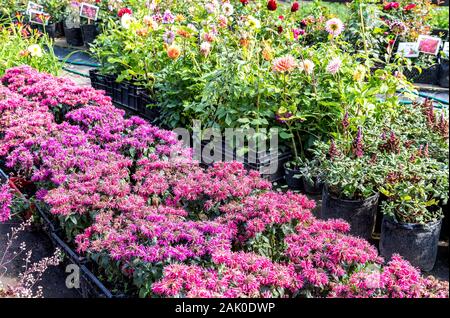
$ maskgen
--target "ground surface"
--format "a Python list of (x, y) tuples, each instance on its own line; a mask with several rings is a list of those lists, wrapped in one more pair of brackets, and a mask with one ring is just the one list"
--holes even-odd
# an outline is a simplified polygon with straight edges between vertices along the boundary
[[(57, 266), (49, 269), (44, 276), (41, 284), (44, 288), (44, 297), (53, 298), (69, 298), (80, 297), (79, 293), (72, 289), (68, 289), (65, 284), (66, 276), (64, 266)], [(51, 256), (54, 250), (51, 242), (44, 233), (37, 231), (28, 231), (20, 234), (19, 238), (14, 244), (13, 250), (18, 248), (21, 242), (25, 242), (28, 248), (33, 250), (33, 259), (38, 260), (44, 257)], [(437, 261), (434, 270), (429, 273), (442, 280), (449, 281), (449, 256), (448, 243), (441, 242), (439, 249)], [(66, 65), (66, 70), (63, 71), (62, 76), (74, 80), (77, 84), (85, 86), (91, 85), (88, 77), (75, 74), (67, 70), (87, 75), (92, 66), (72, 65)], [(19, 258), (8, 266), (8, 270), (4, 283), (14, 283), (22, 269), (23, 263)], [(449, 97), (448, 90), (437, 87), (424, 85), (420, 85), (421, 90), (431, 95), (442, 99), (448, 101)], [(0, 258), (6, 242), (6, 235), (14, 224), (0, 224)], [(72, 61), (77, 62), (84, 61), (88, 63), (93, 61), (82, 53), (71, 57)], [(57, 52), (62, 59), (67, 52), (63, 49)], [(320, 209), (320, 201), (318, 201), (318, 206), (315, 211), (315, 215)], [(57, 44), (64, 46), (60, 40)], [(312, 197), (313, 199), (318, 200), (318, 197)], [(372, 243), (377, 244), (377, 240)]]
[[(5, 259), (11, 259), (12, 253), (19, 250), (19, 245), (24, 241), (28, 249), (33, 251), (32, 259), (33, 263), (43, 258), (52, 256), (54, 252), (54, 247), (46, 234), (35, 229), (29, 229), (20, 233), (17, 239), (13, 243), (12, 248)], [(74, 298), (81, 296), (76, 290), (67, 288), (65, 284), (66, 276), (64, 266), (49, 267), (44, 275), (40, 284), (43, 288), (44, 297), (49, 298)], [(3, 280), (3, 284), (14, 284), (17, 280), (18, 275), (21, 273), (24, 265), (23, 257), (18, 257), (7, 266), (7, 272)], [(17, 223), (0, 224), (0, 259), (3, 255), (6, 242), (6, 235), (11, 232), (11, 227), (16, 227)]]

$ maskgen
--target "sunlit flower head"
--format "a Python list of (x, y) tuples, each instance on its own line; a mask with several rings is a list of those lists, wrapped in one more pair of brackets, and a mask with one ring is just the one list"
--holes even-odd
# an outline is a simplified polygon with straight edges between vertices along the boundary
[(170, 10), (166, 10), (163, 15), (163, 23), (166, 24), (170, 24), (174, 23), (175, 19), (175, 17), (171, 12)]
[(163, 35), (163, 41), (169, 45), (170, 45), (174, 42), (175, 38), (175, 33), (173, 31), (169, 30), (167, 30)]
[(202, 55), (206, 57), (207, 56), (208, 56), (211, 50), (211, 45), (210, 43), (205, 41), (206, 42), (202, 42), (200, 46), (200, 51)]
[(291, 55), (286, 55), (281, 57), (280, 57), (273, 60), (272, 65), (272, 70), (275, 72), (290, 72), (294, 70), (298, 65), (297, 60)]
[(234, 13), (234, 7), (229, 3), (224, 3), (222, 6), (222, 10), (225, 15), (230, 16)]
[(325, 25), (325, 28), (328, 33), (333, 36), (337, 36), (342, 33), (344, 29), (344, 25), (342, 21), (340, 19), (336, 18), (331, 18), (333, 19), (328, 20)]
[(327, 72), (328, 72), (334, 75), (337, 74), (341, 67), (342, 63), (341, 59), (339, 57), (335, 57), (328, 63), (327, 68)]
[(123, 28), (128, 29), (130, 28), (132, 23), (134, 22), (134, 18), (129, 14), (124, 14), (121, 18), (121, 24)]
[(390, 26), (390, 30), (395, 34), (400, 35), (405, 34), (407, 30), (407, 26), (401, 21), (397, 20), (395, 21), (394, 21), (388, 26)]
[(315, 65), (311, 60), (307, 59), (299, 63), (299, 69), (309, 75), (313, 73)]
[(207, 3), (205, 6), (206, 11), (210, 14), (213, 14), (215, 12), (216, 8), (214, 3)]
[(269, 43), (265, 43), (263, 48), (262, 53), (263, 58), (267, 61), (271, 61), (273, 58), (274, 51), (270, 45)]
[(174, 60), (178, 58), (181, 54), (181, 50), (178, 46), (174, 45), (172, 45), (167, 48), (167, 53), (169, 57), (170, 58)]
[(361, 64), (357, 66), (353, 74), (353, 79), (358, 82), (359, 82), (363, 81), (366, 75), (366, 71), (367, 71), (365, 67)]
[(33, 58), (34, 57), (42, 57), (43, 55), (43, 53), (41, 47), (37, 44), (32, 44), (34, 45), (30, 45), (27, 50)]
[(259, 29), (261, 28), (261, 24), (259, 20), (254, 17), (250, 15), (246, 17), (248, 18), (247, 19), (246, 24), (251, 28), (255, 29)]

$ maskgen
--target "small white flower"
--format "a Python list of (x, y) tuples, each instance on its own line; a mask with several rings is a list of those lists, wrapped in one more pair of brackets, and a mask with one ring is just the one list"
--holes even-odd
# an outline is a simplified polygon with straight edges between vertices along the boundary
[(313, 73), (315, 65), (311, 60), (307, 59), (299, 63), (299, 67), (300, 71), (304, 71), (306, 74), (310, 75)]
[(209, 54), (211, 50), (211, 44), (209, 42), (205, 41), (203, 42), (202, 42), (200, 46), (200, 50), (201, 54), (205, 56), (209, 55)]
[(248, 26), (254, 29), (260, 29), (261, 25), (260, 21), (252, 16), (250, 14), (247, 18), (247, 22), (246, 22)]
[(130, 28), (132, 23), (133, 23), (134, 19), (130, 14), (124, 14), (121, 19), (121, 24), (123, 28), (128, 29)]
[(43, 55), (43, 53), (41, 48), (38, 44), (34, 44), (30, 46), (29, 46), (27, 50), (29, 50), (28, 51), (32, 57), (42, 57)]
[(229, 3), (225, 3), (224, 5), (223, 3), (222, 9), (224, 14), (228, 16), (231, 16), (234, 12), (234, 7)]

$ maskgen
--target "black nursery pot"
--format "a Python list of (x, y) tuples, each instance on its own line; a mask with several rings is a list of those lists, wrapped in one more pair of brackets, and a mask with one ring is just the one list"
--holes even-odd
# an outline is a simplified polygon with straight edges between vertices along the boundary
[(419, 83), (423, 84), (436, 85), (438, 82), (439, 68), (439, 64), (435, 64), (427, 68), (422, 69), (422, 72), (420, 72), (415, 68), (414, 68), (410, 70), (406, 70), (405, 69), (404, 74), (408, 80), (414, 83)]
[(447, 59), (441, 59), (439, 64), (438, 81), (439, 86), (446, 88), (449, 88), (449, 60)]
[(407, 260), (414, 266), (419, 268), (423, 271), (430, 271), (433, 269), (437, 255), (440, 230), (442, 224), (442, 220), (422, 225), (420, 224), (400, 223), (388, 217), (384, 217), (382, 222), (380, 244), (380, 254), (388, 261), (394, 253), (397, 253)]
[(308, 194), (314, 195), (318, 195), (322, 193), (323, 189), (323, 182), (317, 177), (316, 176), (313, 180), (313, 182), (307, 181), (306, 178), (302, 177), (302, 183), (304, 192)]
[(284, 166), (285, 176), (285, 180), (290, 190), (302, 190), (303, 186), (302, 178), (300, 176), (301, 174), (299, 169), (293, 168), (288, 167), (286, 163)]
[(54, 39), (56, 38), (56, 24), (52, 23), (54, 24), (49, 24), (43, 27), (44, 32), (51, 38)]
[(88, 46), (89, 44), (93, 43), (93, 42), (97, 36), (98, 35), (97, 26), (96, 24), (88, 24), (86, 25), (81, 25), (81, 29), (82, 37), (84, 45)]
[(64, 31), (66, 39), (67, 44), (73, 46), (81, 46), (83, 45), (83, 41), (82, 37), (81, 28), (70, 28), (64, 27)]
[(370, 239), (373, 231), (379, 196), (378, 193), (364, 200), (347, 200), (336, 198), (330, 194), (327, 186), (323, 186), (322, 199), (321, 217), (324, 219), (331, 219), (340, 218), (346, 221), (350, 224), (350, 234), (366, 239)]
[(64, 27), (63, 22), (57, 22), (55, 28), (56, 33), (56, 37), (63, 37), (65, 35), (64, 32)]

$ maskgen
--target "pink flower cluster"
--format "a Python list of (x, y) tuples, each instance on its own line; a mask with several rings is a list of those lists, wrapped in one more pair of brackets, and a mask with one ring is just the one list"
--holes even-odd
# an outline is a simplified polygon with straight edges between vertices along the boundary
[(346, 234), (349, 230), (349, 224), (340, 220), (320, 221), (316, 220), (308, 225), (303, 224), (296, 226), (296, 233), (288, 236), (286, 240), (287, 247), (286, 254), (291, 262), (295, 264), (307, 283), (319, 294), (328, 292), (330, 284), (351, 273), (352, 269), (369, 264), (381, 264), (382, 260), (378, 255), (376, 249), (366, 241)]
[(295, 222), (300, 223), (311, 221), (313, 218), (310, 212), (315, 206), (315, 202), (308, 199), (304, 196), (296, 194), (290, 192), (286, 193), (266, 192), (256, 195), (247, 197), (240, 202), (233, 202), (221, 207), (220, 210), (223, 214), (217, 220), (222, 223), (226, 224), (233, 232), (238, 242), (242, 244), (255, 237), (256, 234), (264, 232), (268, 227), (276, 225), (287, 224)]
[[(279, 297), (305, 295), (337, 297), (449, 297), (438, 283), (421, 277), (415, 269), (399, 258), (395, 258), (384, 268), (376, 250), (365, 241), (347, 235), (348, 224), (341, 221), (319, 221), (310, 214), (316, 203), (299, 194), (275, 192), (255, 171), (246, 171), (241, 163), (218, 163), (205, 171), (192, 159), (191, 150), (183, 148), (173, 133), (159, 129), (136, 117), (126, 119), (123, 112), (114, 108), (109, 99), (102, 92), (76, 86), (70, 81), (39, 73), (28, 67), (18, 67), (7, 71), (0, 84), (0, 155), (10, 167), (35, 182), (40, 187), (36, 197), (51, 205), (51, 212), (59, 217), (63, 228), (72, 230), (78, 250), (93, 259), (106, 258), (109, 262), (99, 262), (101, 269), (108, 271), (108, 266), (118, 266), (121, 280), (127, 280), (143, 295), (203, 297)], [(252, 240), (276, 232), (270, 239), (276, 240), (277, 257), (267, 258), (256, 253), (261, 251), (252, 245)], [(10, 197), (5, 187), (0, 189), (0, 221), (8, 217)], [(372, 268), (379, 268), (379, 279)]]
[(385, 266), (372, 269), (368, 268), (358, 271), (351, 275), (347, 281), (334, 285), (329, 297), (362, 298), (376, 297), (379, 298), (401, 298), (448, 297), (448, 282), (439, 282), (433, 278), (425, 278), (421, 276), (420, 271), (412, 266), (398, 255), (393, 255), (391, 261)]
[(227, 298), (252, 297), (263, 297), (268, 298), (276, 296), (281, 297), (293, 296), (302, 286), (302, 281), (292, 265), (285, 265), (273, 263), (270, 259), (251, 253), (222, 251), (213, 255), (213, 263), (217, 269), (205, 268), (195, 265), (188, 265), (176, 264), (165, 267), (163, 278), (152, 286), (152, 291), (157, 295), (169, 297), (223, 297)]
[(10, 219), (10, 215), (11, 211), (10, 210), (13, 198), (13, 195), (9, 186), (9, 185), (5, 184), (0, 186), (0, 222), (4, 222)]

